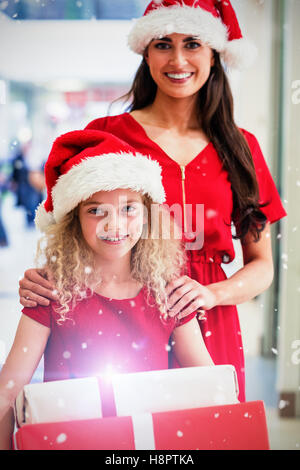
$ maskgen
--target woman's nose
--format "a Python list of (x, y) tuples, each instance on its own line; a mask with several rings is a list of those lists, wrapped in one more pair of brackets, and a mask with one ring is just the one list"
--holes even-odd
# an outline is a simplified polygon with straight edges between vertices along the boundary
[(187, 59), (184, 51), (180, 48), (178, 48), (174, 47), (171, 53), (171, 55), (169, 61), (170, 65), (181, 67), (187, 63)]

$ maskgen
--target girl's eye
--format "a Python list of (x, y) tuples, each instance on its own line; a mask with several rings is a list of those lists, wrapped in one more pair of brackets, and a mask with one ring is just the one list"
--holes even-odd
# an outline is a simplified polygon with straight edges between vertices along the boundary
[(127, 205), (122, 209), (123, 211), (124, 212), (129, 213), (131, 214), (136, 212), (137, 208), (136, 206), (132, 205)]
[(92, 208), (88, 210), (88, 213), (99, 216), (105, 216), (107, 213), (108, 212), (104, 210), (99, 207), (94, 207), (96, 208)]

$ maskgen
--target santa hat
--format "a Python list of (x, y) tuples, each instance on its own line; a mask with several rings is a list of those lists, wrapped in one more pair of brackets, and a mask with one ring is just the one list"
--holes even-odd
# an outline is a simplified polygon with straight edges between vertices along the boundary
[(136, 21), (129, 35), (128, 40), (129, 47), (135, 52), (139, 54), (143, 54), (145, 49), (151, 40), (160, 38), (173, 33), (177, 33), (195, 36), (213, 49), (220, 53), (221, 57), (226, 65), (230, 68), (235, 69), (242, 69), (251, 64), (256, 56), (256, 49), (254, 45), (243, 37), (239, 25), (235, 12), (229, 0), (152, 0), (148, 6), (143, 16)]
[(50, 225), (60, 222), (65, 215), (77, 206), (81, 202), (91, 197), (94, 193), (102, 190), (109, 191), (120, 188), (129, 189), (149, 195), (153, 202), (162, 204), (165, 200), (165, 193), (162, 183), (161, 168), (158, 162), (138, 153), (126, 143), (111, 134), (95, 130), (80, 130), (67, 133), (57, 138), (54, 143), (45, 166), (45, 175), (47, 191), (47, 199), (40, 204), (36, 212), (35, 223), (39, 230), (44, 231)]

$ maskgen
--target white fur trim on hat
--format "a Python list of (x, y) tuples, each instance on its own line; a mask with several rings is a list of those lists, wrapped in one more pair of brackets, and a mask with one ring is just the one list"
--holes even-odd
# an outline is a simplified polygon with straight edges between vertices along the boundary
[(38, 229), (40, 224), (60, 222), (63, 217), (80, 203), (99, 191), (111, 191), (119, 188), (132, 190), (144, 194), (148, 194), (155, 203), (163, 203), (165, 200), (165, 194), (161, 179), (161, 168), (158, 162), (140, 154), (116, 154), (115, 153), (90, 157), (83, 159), (79, 164), (75, 165), (66, 173), (60, 176), (52, 190), (53, 210), (53, 215), (47, 214), (48, 220), (40, 208), (38, 211), (36, 222)]
[(227, 40), (228, 35), (226, 26), (223, 24), (221, 19), (215, 17), (209, 12), (201, 8), (192, 8), (186, 5), (179, 5), (181, 6), (159, 7), (136, 21), (128, 37), (128, 46), (135, 52), (142, 55), (145, 49), (152, 39), (162, 37), (174, 33), (186, 34), (197, 37), (209, 46), (219, 52), (224, 50)]
[(55, 220), (52, 212), (47, 212), (45, 209), (44, 205), (45, 201), (41, 202), (35, 212), (35, 224), (38, 230), (44, 232), (47, 227), (55, 223)]

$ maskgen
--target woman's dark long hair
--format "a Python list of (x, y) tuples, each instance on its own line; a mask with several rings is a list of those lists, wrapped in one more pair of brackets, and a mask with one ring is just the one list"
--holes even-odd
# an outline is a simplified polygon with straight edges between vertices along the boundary
[[(264, 205), (259, 205), (259, 190), (253, 161), (250, 149), (246, 140), (234, 121), (233, 108), (233, 99), (229, 83), (217, 52), (214, 51), (214, 65), (211, 70), (210, 76), (204, 86), (198, 92), (197, 109), (199, 125), (213, 144), (223, 164), (229, 175), (233, 193), (233, 209), (232, 218), (236, 227), (236, 234), (234, 238), (243, 240), (250, 231), (256, 241), (260, 240), (260, 233), (264, 230), (267, 220), (261, 209)], [(142, 109), (153, 103), (156, 95), (157, 86), (152, 78), (146, 62), (144, 58), (137, 71), (131, 88), (125, 98), (132, 101), (128, 109), (132, 111)]]

